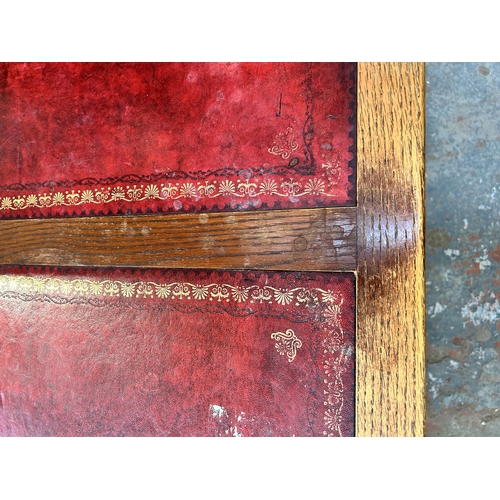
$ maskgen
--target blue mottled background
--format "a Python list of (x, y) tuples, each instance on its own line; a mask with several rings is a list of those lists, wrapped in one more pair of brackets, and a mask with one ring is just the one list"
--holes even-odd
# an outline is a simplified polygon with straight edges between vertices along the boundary
[(500, 436), (500, 145), (500, 63), (426, 63), (426, 238), (427, 380), (427, 436)]

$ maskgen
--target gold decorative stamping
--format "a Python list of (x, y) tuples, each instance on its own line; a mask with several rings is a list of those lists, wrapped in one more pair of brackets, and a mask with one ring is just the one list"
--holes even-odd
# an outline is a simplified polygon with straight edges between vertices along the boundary
[(271, 338), (277, 341), (275, 345), (276, 349), (280, 355), (287, 355), (289, 363), (293, 361), (297, 353), (297, 349), (302, 346), (301, 340), (297, 337), (292, 329), (288, 329), (285, 333), (281, 332), (276, 332), (271, 334)]
[(284, 159), (288, 159), (293, 151), (295, 151), (298, 147), (298, 142), (294, 140), (294, 135), (291, 127), (287, 127), (286, 132), (278, 134), (275, 139), (272, 147), (268, 149), (268, 152), (275, 155), (280, 155)]

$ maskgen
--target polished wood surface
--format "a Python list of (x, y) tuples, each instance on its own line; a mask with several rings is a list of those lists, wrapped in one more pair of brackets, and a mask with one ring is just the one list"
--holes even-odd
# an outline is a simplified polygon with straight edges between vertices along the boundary
[(340, 208), (333, 210), (319, 209), (263, 212), (194, 214), (155, 216), (118, 216), (74, 219), (18, 220), (0, 221), (1, 240), (0, 251), (0, 264), (83, 266), (105, 266), (252, 269), (327, 271), (354, 270), (356, 261), (356, 208)]
[(425, 369), (424, 348), (425, 344), (424, 241), (423, 237), (424, 207), (424, 65), (419, 63), (397, 64), (366, 63), (358, 65), (358, 293), (357, 306), (357, 436), (423, 436), (425, 420)]
[(424, 80), (423, 63), (359, 63), (358, 68), (358, 208), (265, 211), (261, 212), (88, 218), (0, 221), (0, 264), (80, 266), (114, 266), (339, 271), (355, 271), (358, 277), (357, 306), (357, 376), (356, 433), (361, 436), (419, 436), (424, 434), (425, 412), (423, 217)]

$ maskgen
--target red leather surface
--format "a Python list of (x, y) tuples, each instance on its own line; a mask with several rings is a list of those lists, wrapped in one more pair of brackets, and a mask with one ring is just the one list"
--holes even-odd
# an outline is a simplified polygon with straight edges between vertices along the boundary
[(316, 274), (183, 271), (3, 268), (0, 277), (0, 434), (6, 436), (297, 436), (352, 435), (354, 431), (354, 276), (349, 273)]
[(355, 205), (354, 167), (355, 65), (345, 63), (0, 63), (0, 217), (39, 217), (183, 211), (239, 210)]

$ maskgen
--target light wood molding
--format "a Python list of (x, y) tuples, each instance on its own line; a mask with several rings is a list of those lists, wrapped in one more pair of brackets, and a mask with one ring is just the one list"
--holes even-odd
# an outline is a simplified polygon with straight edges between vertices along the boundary
[(358, 266), (357, 327), (357, 432), (357, 436), (424, 436), (425, 416), (425, 305), (424, 260), (424, 65), (420, 63), (366, 63), (358, 65)]

